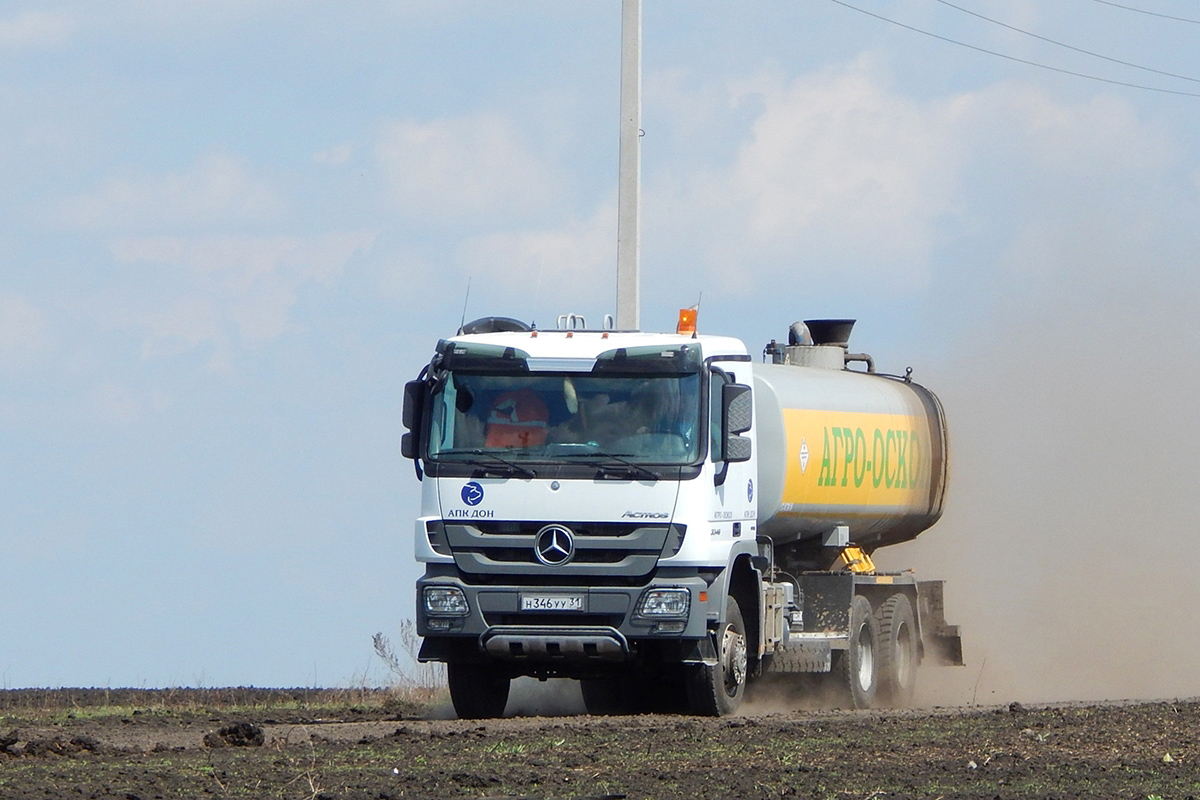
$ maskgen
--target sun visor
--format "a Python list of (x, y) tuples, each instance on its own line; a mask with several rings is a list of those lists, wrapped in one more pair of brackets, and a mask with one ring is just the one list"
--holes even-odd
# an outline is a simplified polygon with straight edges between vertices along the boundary
[(629, 348), (617, 348), (600, 354), (592, 371), (597, 373), (650, 374), (692, 374), (702, 371), (702, 355), (698, 345), (682, 345), (677, 347), (650, 346)]
[(530, 372), (528, 352), (516, 348), (488, 344), (455, 342), (443, 340), (438, 344), (438, 352), (441, 357), (439, 368), (449, 370), (481, 371), (492, 372)]

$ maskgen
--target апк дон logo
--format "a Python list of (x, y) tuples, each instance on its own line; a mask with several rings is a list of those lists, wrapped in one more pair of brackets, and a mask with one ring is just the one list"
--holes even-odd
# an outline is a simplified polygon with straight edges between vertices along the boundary
[(484, 498), (484, 491), (482, 486), (478, 482), (472, 481), (464, 485), (461, 491), (461, 498), (466, 505), (471, 506), (476, 506), (480, 504)]

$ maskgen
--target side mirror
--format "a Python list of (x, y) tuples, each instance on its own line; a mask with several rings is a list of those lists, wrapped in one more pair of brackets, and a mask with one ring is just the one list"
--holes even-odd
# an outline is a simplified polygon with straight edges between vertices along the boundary
[(405, 428), (413, 431), (419, 427), (424, 405), (426, 382), (422, 380), (414, 380), (405, 384), (403, 402), (402, 421)]
[(724, 460), (728, 462), (742, 462), (750, 460), (752, 453), (752, 443), (750, 439), (739, 435), (751, 429), (753, 416), (753, 399), (751, 387), (743, 384), (723, 384), (722, 389)]
[(427, 385), (426, 381), (419, 379), (405, 383), (402, 412), (402, 424), (408, 431), (401, 436), (400, 449), (403, 457), (413, 460), (415, 470), (418, 480), (423, 480), (423, 473), (419, 458), (420, 429), (422, 421)]

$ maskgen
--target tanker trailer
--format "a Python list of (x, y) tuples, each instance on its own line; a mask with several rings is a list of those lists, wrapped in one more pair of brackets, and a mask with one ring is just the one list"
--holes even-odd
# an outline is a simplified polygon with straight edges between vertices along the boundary
[(912, 696), (916, 666), (924, 659), (961, 664), (959, 633), (943, 619), (941, 582), (879, 572), (869, 557), (876, 548), (910, 539), (933, 524), (942, 512), (947, 460), (942, 410), (933, 395), (908, 379), (878, 375), (869, 356), (848, 353), (849, 321), (794, 324), (788, 346), (768, 345), (769, 363), (757, 364), (739, 339), (698, 334), (690, 311), (674, 334), (587, 328), (582, 318), (561, 317), (559, 329), (536, 329), (515, 319), (494, 317), (474, 321), (438, 344), (430, 364), (405, 389), (403, 452), (424, 482), (413, 547), (426, 572), (417, 584), (417, 631), (423, 639), (419, 659), (446, 662), (452, 701), (460, 717), (492, 717), (504, 713), (511, 679), (565, 677), (581, 680), (585, 704), (592, 713), (682, 710), (717, 716), (736, 711), (750, 680), (799, 673), (831, 673), (848, 705), (903, 704)]
[[(768, 536), (794, 567), (837, 526), (849, 526), (855, 543), (869, 553), (882, 546), (909, 541), (941, 518), (948, 464), (944, 417), (940, 403), (931, 392), (910, 379), (878, 375), (867, 355), (851, 356), (868, 362), (868, 372), (846, 370), (845, 342), (824, 343), (767, 348), (774, 362), (755, 367), (754, 384), (760, 482), (758, 508), (759, 534)], [(851, 321), (840, 321), (833, 335), (848, 336)]]
[[(838, 672), (856, 708), (875, 704), (906, 705), (912, 698), (917, 664), (926, 657), (936, 664), (962, 664), (958, 628), (944, 623), (942, 581), (915, 581), (910, 574), (881, 574), (870, 557), (880, 547), (912, 540), (941, 517), (947, 479), (948, 455), (943, 408), (934, 394), (910, 378), (876, 374), (871, 356), (847, 352), (853, 320), (812, 320), (792, 325), (787, 347), (771, 342), (763, 352), (772, 362), (755, 367), (754, 390), (759, 470), (758, 535), (769, 540), (776, 577), (790, 577), (798, 611), (777, 646), (765, 642), (763, 672)], [(853, 362), (865, 363), (865, 372), (847, 368)]]

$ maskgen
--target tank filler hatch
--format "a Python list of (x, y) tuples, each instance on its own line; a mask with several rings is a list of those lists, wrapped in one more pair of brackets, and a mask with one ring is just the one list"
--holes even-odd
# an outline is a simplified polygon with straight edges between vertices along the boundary
[(820, 319), (793, 323), (789, 330), (788, 346), (781, 346), (772, 341), (765, 350), (765, 355), (770, 355), (772, 363), (840, 370), (846, 369), (849, 362), (862, 362), (866, 364), (868, 373), (875, 373), (873, 358), (866, 354), (848, 353), (848, 342), (856, 320), (850, 319)]
[[(812, 346), (834, 346), (846, 349), (856, 320), (852, 319), (829, 319), (827, 320), (807, 320), (799, 324), (804, 326), (810, 334)], [(789, 344), (800, 344), (800, 342), (792, 342), (789, 335)], [(793, 324), (792, 329), (795, 330), (797, 324)]]

